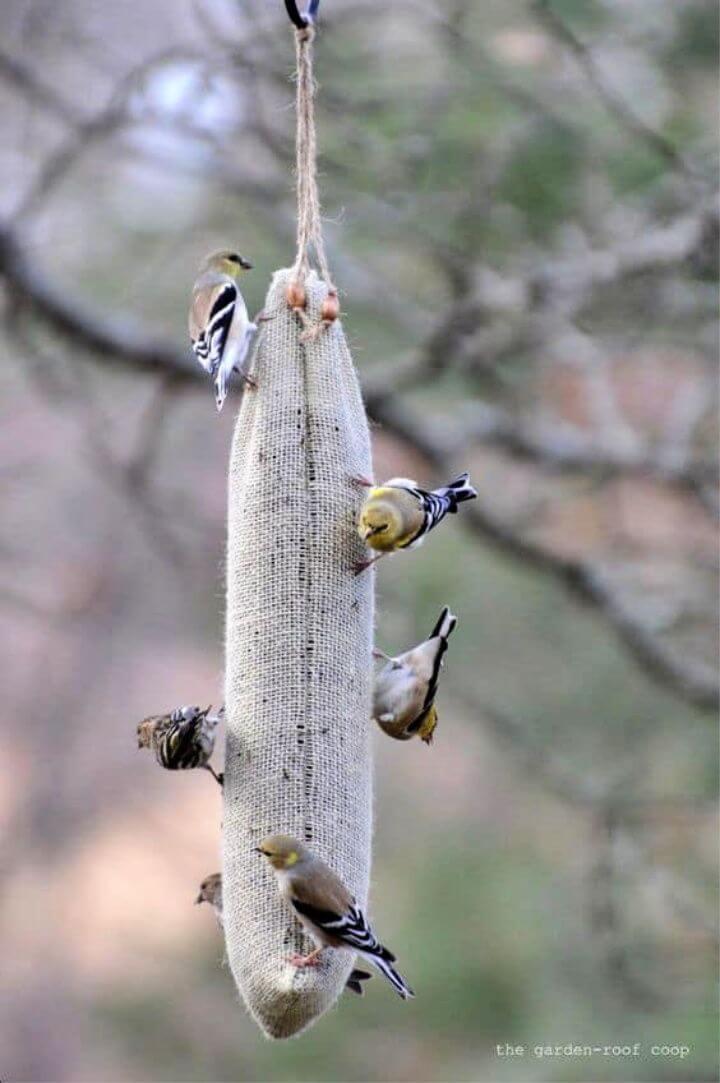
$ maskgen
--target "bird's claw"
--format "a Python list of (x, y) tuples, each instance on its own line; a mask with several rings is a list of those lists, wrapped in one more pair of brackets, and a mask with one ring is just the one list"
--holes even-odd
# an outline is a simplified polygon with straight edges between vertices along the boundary
[(276, 318), (276, 316), (266, 314), (264, 310), (260, 310), (262, 311), (255, 316), (254, 323), (263, 323), (270, 322)]
[(373, 482), (364, 475), (350, 475), (350, 481), (355, 484), (359, 485), (363, 487), (369, 488), (373, 487)]

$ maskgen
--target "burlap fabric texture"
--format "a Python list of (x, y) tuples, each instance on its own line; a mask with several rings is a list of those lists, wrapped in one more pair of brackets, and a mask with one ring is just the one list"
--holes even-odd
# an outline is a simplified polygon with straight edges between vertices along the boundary
[[(341, 993), (355, 957), (347, 951), (325, 951), (318, 968), (299, 970), (287, 962), (287, 955), (312, 948), (279, 895), (271, 868), (252, 848), (266, 835), (285, 832), (302, 839), (335, 869), (365, 908), (369, 884), (372, 802), (370, 727), (373, 571), (353, 576), (352, 564), (366, 554), (354, 528), (364, 492), (351, 482), (351, 475), (372, 475), (368, 426), (349, 350), (339, 320), (309, 343), (300, 343), (301, 328), (284, 297), (292, 272), (277, 271), (268, 294), (265, 311), (272, 319), (263, 326), (253, 369), (259, 387), (244, 394), (234, 434), (229, 472), (226, 656), (227, 743), (223, 800), (223, 885), (227, 955), (234, 978), (247, 1007), (266, 1034), (279, 1039), (299, 1033), (332, 1005)], [(306, 282), (309, 318), (316, 320), (328, 287), (312, 272)]]

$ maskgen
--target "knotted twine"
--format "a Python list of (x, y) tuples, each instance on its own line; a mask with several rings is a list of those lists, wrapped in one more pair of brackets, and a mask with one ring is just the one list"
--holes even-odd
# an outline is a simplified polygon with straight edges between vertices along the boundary
[[(264, 307), (270, 320), (263, 324), (253, 369), (259, 388), (244, 394), (235, 429), (229, 467), (225, 697), (227, 733), (222, 829), (225, 930), (228, 963), (247, 1008), (268, 1037), (287, 1038), (302, 1031), (339, 998), (354, 960), (351, 952), (325, 951), (317, 968), (296, 969), (287, 956), (313, 948), (280, 896), (270, 867), (253, 849), (264, 836), (285, 832), (303, 840), (339, 874), (363, 908), (367, 903), (370, 868), (372, 785), (370, 729), (374, 572), (355, 577), (352, 565), (365, 555), (355, 527), (362, 495), (351, 476), (372, 474), (369, 432), (355, 372), (340, 321), (322, 321), (332, 287), (322, 241), (316, 174), (316, 140), (313, 114), (312, 33), (297, 34), (298, 253), (293, 267), (275, 273)], [(287, 299), (290, 285), (301, 285), (307, 301), (296, 316)], [(321, 275), (310, 267), (312, 249)]]
[(296, 74), (296, 118), (297, 252), (293, 270), (293, 281), (303, 287), (310, 269), (310, 253), (313, 248), (321, 277), (328, 287), (328, 300), (320, 311), (330, 316), (313, 325), (302, 305), (296, 305), (293, 310), (305, 327), (303, 341), (308, 341), (319, 334), (337, 315), (337, 290), (332, 281), (324, 245), (317, 177), (317, 140), (314, 108), (316, 88), (313, 51), (315, 31), (311, 24), (303, 29), (295, 31)]

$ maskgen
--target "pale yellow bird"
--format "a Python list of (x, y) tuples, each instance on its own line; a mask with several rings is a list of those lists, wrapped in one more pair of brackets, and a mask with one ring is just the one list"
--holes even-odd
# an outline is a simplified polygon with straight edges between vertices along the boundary
[(193, 287), (189, 315), (189, 331), (193, 350), (199, 362), (214, 381), (217, 410), (221, 410), (226, 397), (231, 374), (236, 371), (246, 384), (255, 385), (245, 370), (253, 338), (257, 331), (257, 325), (249, 319), (246, 305), (236, 281), (240, 273), (252, 269), (252, 264), (240, 255), (230, 250), (221, 250), (208, 255), (200, 266), (199, 275)]
[(363, 541), (371, 548), (378, 551), (378, 556), (357, 564), (355, 568), (356, 574), (364, 570), (384, 555), (400, 550), (413, 548), (421, 544), (429, 532), (449, 514), (455, 514), (459, 503), (476, 498), (478, 493), (469, 482), (469, 474), (463, 473), (446, 485), (431, 491), (422, 490), (412, 479), (394, 478), (375, 488), (367, 479), (358, 477), (352, 480), (369, 487), (370, 491), (361, 509), (358, 524), (358, 532)]
[[(222, 887), (222, 877), (219, 872), (210, 875), (202, 881), (198, 895), (195, 900), (196, 905), (207, 902), (212, 906), (217, 922), (221, 930), (224, 928)], [(346, 989), (358, 995), (363, 995), (364, 991), (362, 984), (372, 976), (366, 971), (357, 968), (352, 970), (346, 982)]]
[(296, 839), (283, 834), (265, 838), (255, 850), (267, 858), (275, 873), (280, 894), (317, 945), (314, 951), (305, 956), (293, 956), (290, 961), (300, 967), (317, 966), (319, 957), (324, 948), (345, 949), (355, 952), (380, 971), (404, 1000), (415, 995), (393, 965), (396, 957), (379, 942), (354, 898), (332, 869)]
[(430, 745), (437, 723), (437, 712), (435, 704), (440, 672), (449, 637), (457, 623), (457, 618), (445, 607), (428, 639), (401, 655), (392, 658), (375, 649), (372, 654), (388, 663), (375, 675), (372, 716), (385, 733), (398, 740), (407, 740), (416, 736)]

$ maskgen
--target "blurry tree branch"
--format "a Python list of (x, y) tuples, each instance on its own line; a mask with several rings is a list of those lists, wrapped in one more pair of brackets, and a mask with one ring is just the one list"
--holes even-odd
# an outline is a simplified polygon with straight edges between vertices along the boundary
[(590, 50), (577, 36), (560, 15), (550, 0), (533, 0), (534, 9), (551, 34), (573, 54), (587, 79), (606, 108), (632, 137), (639, 139), (671, 166), (693, 181), (702, 179), (673, 143), (641, 119), (607, 81)]
[(703, 493), (706, 487), (717, 482), (718, 468), (713, 460), (691, 460), (665, 458), (645, 447), (615, 449), (604, 444), (600, 446), (582, 430), (566, 423), (521, 423), (510, 412), (500, 407), (481, 402), (472, 408), (458, 438), (458, 445), (476, 441), (486, 446), (496, 447), (517, 459), (538, 464), (551, 471), (597, 475), (605, 479), (635, 475), (654, 479), (694, 493)]
[(74, 107), (62, 99), (53, 88), (45, 83), (26, 65), (20, 60), (0, 49), (0, 78), (16, 88), (26, 98), (63, 121), (66, 125), (75, 126), (80, 122), (80, 116)]

